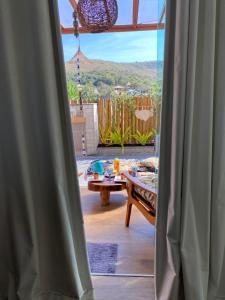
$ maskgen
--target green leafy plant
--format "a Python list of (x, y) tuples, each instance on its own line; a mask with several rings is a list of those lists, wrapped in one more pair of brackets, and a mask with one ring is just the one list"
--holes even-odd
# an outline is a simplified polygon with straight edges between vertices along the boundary
[(67, 85), (68, 96), (69, 100), (74, 102), (75, 100), (76, 102), (79, 98), (78, 90), (76, 86), (75, 85), (72, 80), (68, 80)]
[(155, 131), (153, 128), (153, 130), (147, 133), (139, 133), (141, 132), (137, 130), (137, 133), (133, 135), (133, 136), (138, 143), (142, 145), (146, 145), (148, 141), (152, 140), (155, 135)]
[(86, 102), (91, 103), (95, 103), (97, 100), (98, 94), (97, 90), (92, 84), (87, 82), (82, 85), (82, 89), (81, 94), (82, 92), (82, 98), (85, 99)]
[(111, 102), (116, 105), (117, 105), (117, 110), (121, 110), (121, 106), (119, 105), (123, 105), (125, 104), (127, 109), (130, 111), (134, 111), (136, 106), (136, 98), (132, 96), (127, 95), (126, 92), (125, 92), (120, 95), (115, 95), (111, 96)]
[(157, 80), (153, 82), (152, 83), (150, 89), (150, 93), (151, 97), (153, 100), (154, 106), (154, 110), (156, 117), (156, 123), (155, 125), (156, 129), (156, 133), (159, 134), (160, 128), (160, 123), (161, 107), (162, 89), (162, 84), (163, 86), (162, 80)]
[(121, 151), (123, 155), (124, 153), (124, 147), (125, 143), (129, 140), (130, 129), (128, 126), (124, 132), (120, 129), (122, 128), (117, 127), (111, 134), (111, 137), (112, 143), (117, 144), (121, 146)]
[(109, 145), (111, 141), (111, 129), (109, 128), (99, 128), (99, 135), (101, 143), (106, 145), (107, 144)]

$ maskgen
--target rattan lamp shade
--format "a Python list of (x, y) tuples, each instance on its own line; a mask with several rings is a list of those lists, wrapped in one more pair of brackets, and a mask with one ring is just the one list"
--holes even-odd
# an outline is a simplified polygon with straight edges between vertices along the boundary
[(111, 28), (116, 22), (118, 15), (118, 8), (117, 1), (115, 0), (79, 0), (77, 8), (78, 13), (78, 17), (81, 25), (90, 32), (95, 33), (102, 32), (107, 30)]

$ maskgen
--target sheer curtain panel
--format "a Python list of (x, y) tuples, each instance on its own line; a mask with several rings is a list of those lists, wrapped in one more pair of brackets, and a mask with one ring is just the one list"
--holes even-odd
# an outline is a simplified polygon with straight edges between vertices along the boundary
[(45, 300), (92, 299), (92, 287), (87, 259), (79, 192), (74, 156), (64, 70), (64, 66), (57, 7), (57, 2), (53, 0), (19, 0), (1, 0), (0, 5), (0, 39), (1, 43), (0, 52), (0, 299)]
[(163, 97), (160, 168), (156, 252), (156, 300), (214, 300), (225, 299), (225, 151), (225, 86), (224, 82), (225, 66), (225, 0), (220, 0), (167, 0), (167, 18), (165, 48), (164, 86)]

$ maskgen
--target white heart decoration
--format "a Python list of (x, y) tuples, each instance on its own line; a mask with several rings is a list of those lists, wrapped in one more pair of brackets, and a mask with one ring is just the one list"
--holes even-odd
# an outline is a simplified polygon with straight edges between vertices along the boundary
[(152, 116), (154, 115), (153, 110), (136, 110), (135, 112), (135, 116), (139, 119), (145, 121), (147, 121), (150, 117), (154, 117)]

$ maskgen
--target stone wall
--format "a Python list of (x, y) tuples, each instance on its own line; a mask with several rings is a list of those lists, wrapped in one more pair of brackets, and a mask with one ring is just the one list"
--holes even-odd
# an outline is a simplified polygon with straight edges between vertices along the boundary
[(86, 118), (86, 122), (85, 125), (77, 124), (73, 122), (73, 118), (79, 111), (79, 105), (75, 105), (70, 107), (72, 121), (72, 125), (75, 151), (77, 155), (81, 155), (82, 153), (82, 145), (81, 136), (84, 129), (86, 140), (86, 151), (87, 155), (92, 155), (97, 153), (97, 148), (99, 140), (98, 123), (98, 116), (97, 103), (91, 103), (89, 104), (85, 104), (83, 105), (84, 117)]

